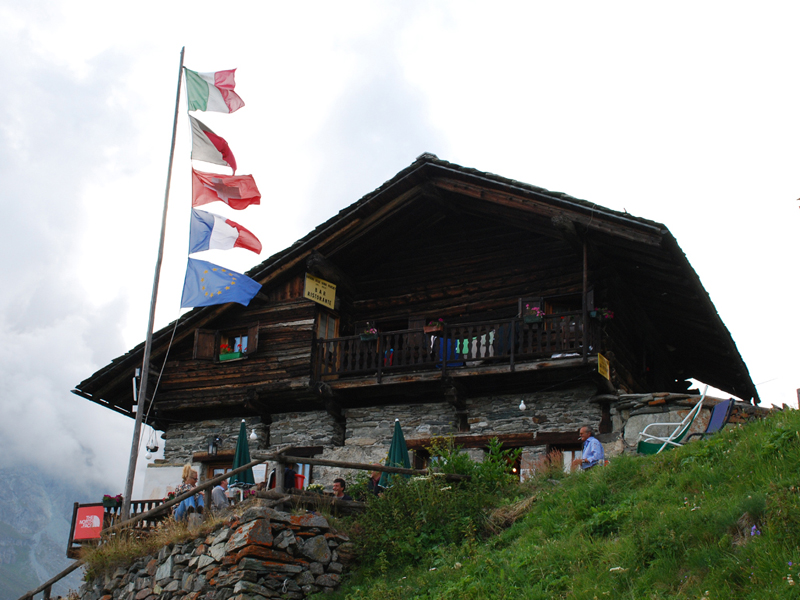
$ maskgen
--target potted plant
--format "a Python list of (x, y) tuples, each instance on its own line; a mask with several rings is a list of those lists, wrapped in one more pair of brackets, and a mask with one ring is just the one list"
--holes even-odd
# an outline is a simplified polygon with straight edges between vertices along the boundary
[(529, 304), (526, 304), (524, 310), (523, 315), (523, 319), (525, 323), (541, 323), (545, 314), (543, 310), (538, 306)]
[(309, 484), (307, 488), (306, 488), (308, 492), (315, 493), (321, 495), (324, 493), (324, 487), (322, 484), (316, 483), (311, 483), (313, 484)]
[(104, 495), (102, 501), (102, 505), (107, 508), (113, 508), (118, 507), (122, 505), (122, 494), (115, 495), (117, 496)]
[(377, 339), (378, 331), (375, 327), (368, 324), (366, 329), (360, 334), (360, 340), (365, 341), (373, 340)]
[(602, 321), (607, 320), (612, 320), (614, 317), (614, 312), (606, 308), (595, 308), (589, 311), (589, 316)]
[(422, 328), (425, 333), (437, 334), (442, 332), (445, 324), (445, 323), (442, 317), (437, 320), (431, 320), (427, 325)]
[(239, 351), (235, 351), (229, 344), (225, 343), (220, 345), (219, 360), (224, 361), (236, 359), (241, 358), (242, 354), (241, 349), (241, 345), (236, 346)]

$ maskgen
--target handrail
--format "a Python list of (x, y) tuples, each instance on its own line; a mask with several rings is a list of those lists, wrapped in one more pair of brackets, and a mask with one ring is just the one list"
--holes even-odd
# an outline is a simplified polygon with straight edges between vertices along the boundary
[[(117, 532), (123, 528), (161, 513), (166, 509), (198, 493), (216, 485), (223, 480), (269, 460), (274, 460), (281, 456), (278, 454), (271, 454), (252, 461), (245, 465), (203, 483), (155, 508), (135, 516), (123, 522), (116, 524), (101, 531), (101, 535)], [(19, 600), (30, 600), (38, 593), (48, 590), (57, 582), (84, 564), (84, 559), (78, 559), (74, 563), (52, 578), (37, 588), (20, 597)]]
[[(274, 461), (282, 464), (288, 462), (300, 462), (361, 470), (408, 474), (437, 474), (431, 469), (425, 469), (421, 470), (362, 463), (353, 463), (342, 461), (334, 461), (304, 457), (294, 457), (284, 453), (292, 450), (290, 446), (279, 453), (257, 454), (258, 457), (245, 465), (205, 482), (149, 511), (140, 514), (125, 521), (102, 530), (101, 535), (115, 532), (136, 522), (150, 518), (194, 495), (216, 485), (220, 482), (257, 465), (270, 461)], [(37, 594), (47, 590), (49, 595), (49, 588), (61, 579), (84, 564), (83, 559), (78, 559), (70, 566), (37, 588), (22, 596), (17, 600), (30, 600)], [(447, 474), (443, 476), (449, 480), (456, 480), (469, 479), (469, 475)]]

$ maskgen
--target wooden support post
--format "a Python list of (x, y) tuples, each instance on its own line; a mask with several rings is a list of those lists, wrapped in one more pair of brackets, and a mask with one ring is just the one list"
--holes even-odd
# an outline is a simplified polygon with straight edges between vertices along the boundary
[(449, 354), (450, 346), (448, 346), (448, 327), (445, 322), (442, 329), (442, 335), (440, 341), (440, 354), (442, 362), (441, 367), (441, 379), (445, 381), (447, 374), (447, 363), (450, 357)]
[(382, 375), (383, 359), (383, 351), (382, 336), (379, 332), (376, 342), (377, 352), (377, 383), (381, 382)]
[(518, 314), (517, 318), (512, 319), (510, 327), (510, 332), (509, 336), (510, 344), (510, 371), (513, 372), (515, 371), (515, 348), (518, 341), (517, 334), (519, 327), (520, 320)]
[(275, 489), (280, 492), (285, 492), (285, 475), (286, 463), (283, 462), (281, 458), (278, 458), (276, 463), (275, 472)]
[[(588, 364), (588, 314), (589, 310), (588, 305), (588, 257), (587, 242), (584, 237), (583, 244), (583, 270), (582, 293), (582, 360), (583, 364)], [(595, 344), (599, 344), (596, 340)]]

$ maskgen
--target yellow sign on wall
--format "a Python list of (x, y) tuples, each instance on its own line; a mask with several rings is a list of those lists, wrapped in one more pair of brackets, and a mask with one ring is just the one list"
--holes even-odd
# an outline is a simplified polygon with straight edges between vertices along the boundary
[(605, 378), (610, 381), (610, 368), (609, 361), (602, 354), (598, 353), (598, 370), (599, 374)]
[(304, 297), (320, 304), (328, 308), (333, 309), (334, 307), (336, 291), (336, 285), (308, 274), (305, 274), (305, 280)]

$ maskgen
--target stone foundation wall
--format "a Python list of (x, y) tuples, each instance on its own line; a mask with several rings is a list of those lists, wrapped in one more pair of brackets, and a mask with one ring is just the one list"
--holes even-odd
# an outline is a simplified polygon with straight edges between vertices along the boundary
[[(520, 394), (474, 398), (467, 401), (468, 420), (471, 434), (482, 435), (499, 435), (509, 433), (561, 431), (570, 430), (578, 430), (581, 426), (588, 425), (597, 429), (600, 423), (602, 409), (598, 403), (589, 401), (596, 395), (595, 386), (582, 386), (571, 389), (527, 394)], [(525, 402), (526, 408), (523, 412), (519, 408), (521, 400)]]
[[(344, 409), (345, 425), (343, 430), (326, 411), (273, 414), (271, 425), (262, 424), (258, 418), (247, 418), (248, 431), (256, 429), (260, 441), (250, 443), (251, 454), (254, 450), (276, 451), (289, 446), (323, 446), (323, 454), (316, 458), (369, 464), (385, 460), (392, 436), (395, 418), (400, 420), (406, 439), (411, 440), (459, 434), (455, 409), (446, 402), (428, 404), (400, 404), (371, 408)], [(480, 435), (575, 430), (584, 425), (598, 426), (601, 418), (601, 406), (589, 400), (596, 394), (594, 386), (580, 386), (572, 389), (523, 394), (490, 396), (468, 399), (466, 403), (470, 429), (469, 434)], [(173, 425), (166, 435), (165, 462), (181, 464), (191, 458), (192, 453), (205, 451), (208, 435), (217, 434), (223, 437), (222, 449), (234, 449), (241, 418)], [(341, 477), (353, 482), (360, 473), (351, 470), (314, 466), (311, 480), (330, 488), (334, 478)], [(545, 453), (545, 447), (535, 446), (523, 449), (521, 471), (523, 478), (530, 474), (533, 466)], [(483, 450), (469, 449), (470, 456), (476, 461), (482, 458)], [(525, 411), (518, 410), (521, 400), (528, 406)], [(268, 463), (267, 473), (276, 466)]]
[[(222, 439), (217, 451), (235, 451), (242, 417), (172, 424), (164, 434), (164, 462), (169, 464), (180, 465), (191, 463), (193, 454), (207, 452), (208, 446), (208, 437), (213, 436), (218, 436)], [(256, 417), (245, 418), (248, 436), (254, 428), (259, 439), (254, 441), (248, 440), (250, 452), (266, 449), (264, 442), (269, 439), (269, 430), (267, 426), (261, 423), (261, 419)]]
[[(274, 414), (270, 425), (262, 424), (258, 418), (247, 419), (248, 431), (255, 429), (260, 439), (250, 444), (250, 450), (276, 451), (289, 446), (323, 446), (323, 453), (316, 458), (368, 464), (385, 461), (392, 435), (395, 419), (399, 419), (407, 440), (459, 434), (455, 409), (446, 402), (430, 404), (399, 404), (370, 408), (344, 409), (344, 429), (325, 411)], [(602, 406), (597, 400), (595, 386), (583, 385), (571, 389), (470, 398), (466, 402), (470, 434), (486, 436), (520, 433), (576, 431), (587, 424), (597, 431), (602, 417)], [(608, 458), (635, 451), (637, 434), (648, 422), (679, 419), (698, 397), (667, 393), (611, 396), (605, 398), (610, 405), (612, 432), (598, 435)], [(181, 464), (191, 457), (192, 452), (204, 451), (209, 434), (220, 434), (223, 438), (223, 449), (234, 449), (240, 418), (173, 425), (167, 434), (165, 455), (173, 464)], [(314, 466), (311, 481), (330, 487), (337, 476), (353, 482), (360, 473), (351, 470)], [(520, 473), (523, 480), (531, 475), (546, 453), (546, 446), (522, 447)], [(714, 399), (707, 399), (708, 411), (704, 408), (692, 431), (702, 431), (706, 426)], [(477, 461), (482, 457), (481, 449), (469, 449), (470, 456)], [(521, 400), (527, 406), (523, 412), (519, 408)], [(267, 465), (267, 472), (275, 467)]]
[(333, 418), (326, 411), (314, 411), (303, 413), (289, 413), (273, 414), (270, 429), (270, 450), (278, 449), (288, 446), (323, 446), (336, 445), (337, 427)]
[(80, 600), (196, 600), (210, 598), (214, 600), (274, 598), (303, 599), (309, 594), (336, 590), (345, 567), (352, 559), (352, 544), (345, 535), (331, 530), (326, 518), (310, 513), (299, 517), (265, 507), (262, 501), (256, 500), (240, 517), (233, 517), (212, 533), (194, 540), (165, 546), (156, 555), (137, 559), (128, 569), (118, 568), (115, 572), (94, 579), (84, 584), (79, 592)]

